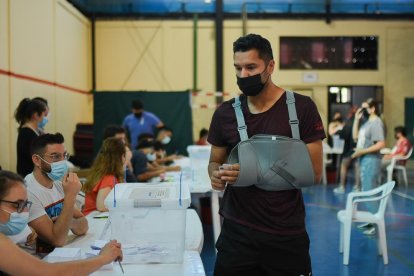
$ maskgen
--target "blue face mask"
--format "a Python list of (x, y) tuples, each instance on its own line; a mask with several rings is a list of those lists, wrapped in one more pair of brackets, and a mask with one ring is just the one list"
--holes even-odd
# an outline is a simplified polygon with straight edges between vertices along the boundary
[(150, 161), (151, 162), (156, 160), (156, 154), (154, 153), (150, 154), (152, 153), (148, 153), (146, 156), (149, 162)]
[(48, 117), (43, 117), (42, 121), (38, 123), (38, 128), (44, 129), (43, 128), (45, 127), (49, 120)]
[(38, 157), (51, 166), (51, 172), (45, 172), (51, 180), (56, 181), (61, 180), (66, 173), (68, 172), (68, 167), (66, 159), (61, 161), (50, 163), (46, 161), (42, 158), (40, 156)]
[(20, 213), (16, 212), (11, 213), (7, 211), (3, 210), (4, 211), (10, 214), (10, 218), (8, 222), (9, 223), (3, 224), (0, 223), (0, 232), (8, 236), (19, 234), (21, 232), (22, 232), (27, 225), (29, 216), (29, 212), (24, 212)]

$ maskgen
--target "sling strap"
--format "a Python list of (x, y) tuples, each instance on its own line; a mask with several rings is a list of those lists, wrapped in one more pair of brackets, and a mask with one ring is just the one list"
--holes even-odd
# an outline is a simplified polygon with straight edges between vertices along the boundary
[[(299, 121), (297, 117), (297, 113), (296, 110), (294, 92), (286, 90), (286, 102), (288, 109), (289, 118), (289, 122), (291, 129), (292, 134), (292, 138), (300, 140), (299, 125)], [(241, 141), (244, 141), (248, 139), (247, 126), (246, 126), (243, 114), (241, 107), (241, 103), (239, 97), (240, 96), (235, 97), (235, 101), (232, 105), (235, 111), (238, 127), (238, 129)]]

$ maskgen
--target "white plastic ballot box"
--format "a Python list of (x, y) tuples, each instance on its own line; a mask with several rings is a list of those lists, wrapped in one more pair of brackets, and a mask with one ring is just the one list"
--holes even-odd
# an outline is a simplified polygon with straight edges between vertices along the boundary
[(124, 258), (124, 262), (139, 263), (181, 263), (183, 260), (183, 255), (185, 247), (186, 209), (190, 206), (191, 200), (188, 184), (184, 182), (169, 182), (167, 183), (121, 183), (116, 185), (114, 189), (110, 192), (105, 200), (105, 204), (109, 211), (110, 229), (111, 233), (110, 237), (119, 241), (122, 245)]

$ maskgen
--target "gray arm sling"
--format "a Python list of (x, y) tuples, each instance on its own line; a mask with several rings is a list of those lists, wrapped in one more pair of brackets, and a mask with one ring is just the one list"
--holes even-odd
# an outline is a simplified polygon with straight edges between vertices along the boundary
[(238, 125), (238, 129), (241, 140), (231, 151), (228, 160), (229, 164), (240, 163), (240, 168), (239, 175), (237, 181), (231, 186), (238, 187), (245, 187), (255, 185), (262, 190), (275, 191), (303, 188), (314, 184), (314, 174), (313, 167), (309, 153), (305, 143), (300, 139), (299, 128), (299, 122), (297, 118), (294, 94), (290, 91), (286, 91), (287, 103), (289, 115), (289, 121), (291, 128), (293, 138), (275, 135), (258, 134), (248, 139), (247, 128), (241, 108), (241, 103), (238, 96), (233, 104)]

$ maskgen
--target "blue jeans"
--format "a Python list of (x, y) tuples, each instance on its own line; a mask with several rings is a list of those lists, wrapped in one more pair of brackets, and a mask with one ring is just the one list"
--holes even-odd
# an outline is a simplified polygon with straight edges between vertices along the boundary
[[(373, 189), (377, 187), (377, 180), (380, 173), (381, 165), (381, 159), (376, 155), (372, 154), (368, 154), (360, 157), (360, 177), (361, 181), (362, 191), (365, 191)], [(369, 212), (374, 212), (377, 210), (376, 205), (378, 204), (370, 202), (365, 204)]]

